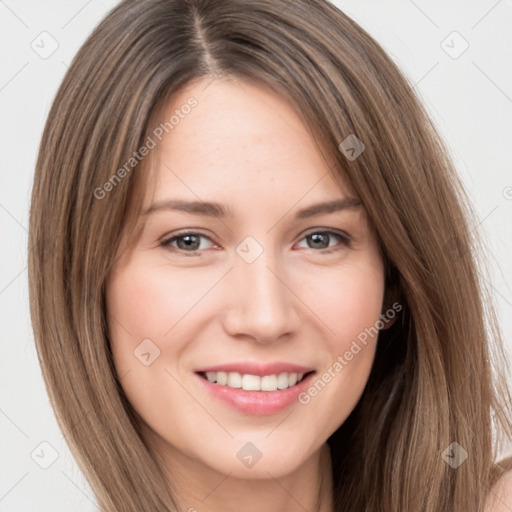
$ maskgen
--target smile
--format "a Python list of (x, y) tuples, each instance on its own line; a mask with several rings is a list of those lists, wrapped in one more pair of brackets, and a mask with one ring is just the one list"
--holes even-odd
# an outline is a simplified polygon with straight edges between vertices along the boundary
[(252, 374), (242, 374), (238, 372), (210, 371), (206, 372), (196, 372), (200, 384), (206, 394), (240, 413), (259, 416), (276, 414), (283, 411), (294, 404), (299, 404), (298, 396), (309, 387), (317, 371), (310, 371), (306, 373), (290, 373), (282, 372), (278, 374), (259, 376)]
[(305, 373), (289, 373), (285, 372), (277, 374), (262, 376), (247, 374), (243, 374), (236, 372), (211, 371), (201, 373), (209, 382), (235, 389), (242, 389), (248, 391), (272, 391), (283, 390), (293, 386), (302, 381), (304, 377)]

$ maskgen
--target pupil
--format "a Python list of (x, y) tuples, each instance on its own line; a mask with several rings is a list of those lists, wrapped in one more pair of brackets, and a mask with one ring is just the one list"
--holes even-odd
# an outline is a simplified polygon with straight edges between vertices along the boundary
[[(327, 237), (326, 235), (321, 233), (316, 233), (318, 234), (314, 234), (310, 235), (314, 244), (318, 243), (322, 244), (322, 241), (326, 243)], [(329, 246), (324, 244), (325, 247), (320, 247), (323, 248)]]
[[(199, 245), (198, 242), (198, 237), (197, 237), (193, 235), (185, 235), (178, 239), (178, 245), (180, 244), (180, 240), (184, 242), (184, 247), (186, 249), (188, 248), (197, 249)], [(190, 242), (191, 240), (192, 238), (192, 242)], [(193, 239), (195, 239), (195, 243), (194, 241)]]

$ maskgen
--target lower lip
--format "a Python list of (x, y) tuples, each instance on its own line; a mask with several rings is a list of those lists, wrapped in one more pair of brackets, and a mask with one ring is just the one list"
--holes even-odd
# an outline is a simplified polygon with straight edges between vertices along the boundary
[(282, 411), (294, 402), (298, 402), (298, 396), (307, 389), (312, 378), (316, 372), (312, 372), (305, 377), (302, 381), (295, 385), (283, 390), (269, 391), (247, 391), (240, 388), (237, 389), (212, 383), (200, 375), (196, 373), (205, 388), (210, 394), (243, 413), (248, 414), (261, 416), (275, 414)]

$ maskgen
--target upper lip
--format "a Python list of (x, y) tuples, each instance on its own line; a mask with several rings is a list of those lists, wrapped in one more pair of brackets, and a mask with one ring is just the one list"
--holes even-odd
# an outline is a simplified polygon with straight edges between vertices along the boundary
[(254, 361), (245, 361), (243, 362), (237, 362), (205, 367), (195, 370), (196, 373), (213, 372), (237, 372), (243, 374), (249, 374), (259, 376), (265, 376), (283, 373), (300, 373), (304, 374), (315, 370), (309, 367), (304, 366), (291, 363), (277, 361), (270, 363), (262, 363)]

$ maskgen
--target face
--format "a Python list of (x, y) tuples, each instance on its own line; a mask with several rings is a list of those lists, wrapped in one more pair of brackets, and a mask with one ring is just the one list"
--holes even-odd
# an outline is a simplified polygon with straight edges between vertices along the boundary
[[(318, 450), (353, 410), (367, 382), (375, 352), (376, 336), (361, 335), (378, 322), (383, 303), (384, 270), (377, 240), (355, 195), (339, 178), (333, 179), (333, 167), (293, 108), (279, 95), (261, 86), (234, 80), (199, 81), (182, 90), (160, 115), (163, 123), (179, 110), (179, 121), (152, 150), (158, 165), (141, 214), (141, 235), (131, 252), (120, 254), (107, 280), (107, 306), (114, 363), (126, 396), (139, 416), (144, 434), (156, 451), (174, 461), (193, 461), (195, 468), (248, 478), (279, 477), (295, 470)], [(312, 211), (313, 204), (341, 201), (338, 209)], [(215, 383), (211, 383), (199, 372), (205, 370)], [(302, 381), (294, 384), (303, 372)]]

